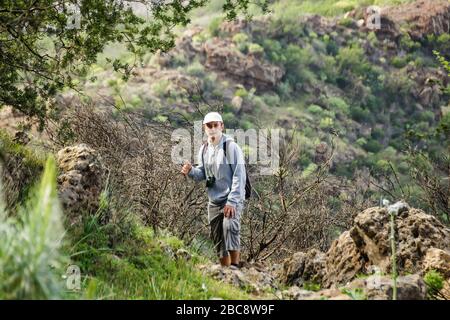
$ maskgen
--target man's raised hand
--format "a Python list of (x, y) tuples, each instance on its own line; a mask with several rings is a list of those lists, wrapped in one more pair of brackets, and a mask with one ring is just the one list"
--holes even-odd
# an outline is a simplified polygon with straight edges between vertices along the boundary
[(186, 160), (181, 170), (181, 171), (185, 176), (189, 173), (192, 168), (192, 167), (191, 163), (187, 160)]

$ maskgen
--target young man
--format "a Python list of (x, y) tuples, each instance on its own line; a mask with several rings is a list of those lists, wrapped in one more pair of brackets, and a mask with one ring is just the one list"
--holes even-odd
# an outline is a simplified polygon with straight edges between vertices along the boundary
[(206, 115), (203, 121), (203, 127), (207, 136), (207, 143), (203, 144), (198, 153), (198, 166), (194, 167), (187, 160), (182, 168), (181, 172), (196, 181), (206, 180), (208, 192), (208, 218), (211, 228), (211, 236), (217, 251), (222, 266), (233, 266), (238, 267), (240, 255), (240, 217), (244, 206), (246, 177), (244, 158), (241, 148), (235, 143), (234, 139), (223, 134), (224, 126), (221, 115), (215, 111)]

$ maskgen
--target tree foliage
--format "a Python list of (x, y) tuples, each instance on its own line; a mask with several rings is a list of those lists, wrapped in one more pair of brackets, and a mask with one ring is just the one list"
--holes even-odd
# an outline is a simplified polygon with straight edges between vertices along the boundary
[[(190, 13), (196, 8), (205, 6), (210, 0), (43, 0), (0, 0), (0, 107), (7, 104), (29, 116), (37, 116), (43, 124), (55, 94), (64, 87), (73, 87), (77, 77), (86, 75), (89, 65), (95, 62), (98, 54), (102, 52), (107, 43), (124, 43), (128, 51), (134, 54), (137, 58), (148, 52), (166, 51), (174, 46), (174, 26), (186, 26), (190, 21)], [(248, 0), (224, 0), (223, 10), (228, 19), (234, 19), (240, 11), (246, 14), (250, 4), (255, 4), (267, 12), (267, 0), (259, 0), (255, 2)], [(125, 80), (129, 77), (134, 66), (124, 63), (117, 59), (111, 60), (114, 70), (122, 73)], [(135, 8), (145, 9), (146, 15), (139, 14)]]

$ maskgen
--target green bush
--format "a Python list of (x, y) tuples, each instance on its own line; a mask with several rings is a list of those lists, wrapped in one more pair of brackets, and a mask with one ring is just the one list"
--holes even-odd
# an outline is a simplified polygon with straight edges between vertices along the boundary
[(249, 94), (247, 90), (243, 87), (244, 88), (240, 88), (235, 91), (234, 95), (237, 96), (244, 98), (248, 96)]
[(367, 61), (364, 50), (357, 44), (354, 44), (349, 47), (344, 47), (340, 48), (338, 53), (336, 57), (339, 67), (341, 71), (349, 71), (358, 75), (364, 76), (370, 68), (370, 66)]
[(308, 105), (307, 111), (312, 114), (317, 115), (321, 115), (323, 114), (323, 110), (322, 107), (321, 107), (317, 105), (313, 104), (309, 106)]
[(248, 38), (247, 34), (243, 33), (238, 33), (233, 36), (232, 40), (237, 46), (240, 52), (247, 53), (249, 46)]
[(361, 137), (362, 138), (358, 138), (356, 141), (356, 143), (361, 147), (365, 147), (363, 146), (367, 144), (367, 140), (365, 138)]
[(260, 54), (264, 53), (264, 49), (260, 45), (255, 43), (252, 43), (248, 45), (248, 52), (254, 54)]
[(169, 86), (170, 88), (170, 81), (163, 79), (162, 79), (151, 84), (151, 89), (156, 96), (161, 97), (162, 97), (168, 94)]
[(232, 37), (232, 41), (237, 44), (240, 44), (248, 42), (248, 35), (244, 33), (237, 33)]
[(189, 65), (186, 70), (187, 74), (192, 76), (199, 77), (203, 77), (205, 74), (205, 69), (203, 65), (200, 62), (196, 61)]
[(354, 20), (352, 18), (346, 17), (347, 18), (343, 18), (339, 20), (338, 24), (345, 27), (351, 27), (355, 25)]
[(318, 59), (313, 49), (309, 45), (302, 48), (296, 45), (289, 44), (286, 49), (284, 53), (286, 60), (284, 67), (289, 71), (286, 76), (292, 84), (299, 82), (313, 82), (316, 77), (315, 76), (311, 69), (311, 65), (316, 63), (315, 59)]
[(292, 92), (292, 88), (288, 82), (282, 82), (277, 85), (277, 92), (282, 98), (286, 99), (290, 99), (291, 97)]
[(427, 110), (425, 111), (421, 111), (423, 112), (418, 113), (417, 118), (418, 121), (423, 121), (431, 124), (435, 122), (435, 115), (433, 111)]
[(218, 37), (220, 33), (220, 26), (222, 22), (222, 18), (218, 17), (213, 19), (212, 20), (208, 26), (208, 30), (211, 36), (216, 37)]
[(143, 107), (143, 101), (138, 95), (134, 95), (131, 97), (130, 104), (135, 108)]
[(182, 66), (180, 67), (186, 66), (186, 65), (188, 62), (186, 55), (180, 53), (176, 53), (172, 58), (172, 63), (173, 67), (177, 67)]
[(413, 51), (419, 49), (421, 46), (422, 45), (418, 42), (413, 41), (410, 36), (408, 33), (404, 33), (400, 39), (400, 47), (408, 51)]
[(280, 97), (276, 94), (269, 94), (265, 93), (267, 94), (263, 94), (262, 98), (264, 101), (266, 105), (271, 106), (279, 106), (280, 102)]
[(283, 48), (279, 41), (271, 39), (264, 39), (262, 45), (269, 61), (273, 62), (274, 63), (279, 63), (283, 64), (286, 62), (286, 58), (284, 55)]
[(328, 117), (324, 117), (326, 118), (322, 118), (320, 121), (319, 127), (323, 129), (331, 128), (332, 127), (334, 123), (332, 118)]
[(406, 66), (408, 62), (406, 55), (405, 57), (404, 57), (395, 56), (391, 61), (391, 63), (394, 67), (398, 68), (402, 68)]
[(369, 111), (358, 106), (351, 106), (350, 109), (350, 114), (353, 119), (359, 122), (369, 122), (371, 118), (371, 115)]
[(382, 148), (382, 146), (378, 141), (374, 140), (369, 140), (364, 146), (364, 148), (366, 151), (375, 153), (379, 152)]
[(305, 178), (309, 176), (314, 173), (317, 169), (318, 168), (317, 164), (310, 162), (308, 165), (302, 173), (302, 177)]
[(439, 294), (439, 291), (443, 288), (444, 284), (444, 279), (440, 273), (435, 270), (431, 270), (426, 273), (424, 277), (424, 281), (427, 286), (427, 291), (428, 297), (432, 299), (436, 299)]
[(350, 109), (346, 101), (339, 97), (331, 97), (327, 99), (327, 101), (328, 105), (331, 110), (335, 109), (342, 113), (342, 114), (347, 115), (350, 113)]
[(430, 47), (432, 47), (437, 51), (442, 53), (448, 60), (450, 57), (450, 34), (446, 33), (444, 33), (440, 35), (429, 35), (428, 34), (427, 39), (430, 44)]
[(367, 38), (367, 39), (373, 47), (377, 46), (378, 42), (378, 39), (375, 33), (375, 32), (372, 31), (368, 33)]
[(380, 139), (384, 138), (385, 133), (384, 129), (377, 127), (378, 128), (374, 128), (371, 133), (371, 137), (376, 140), (380, 140)]

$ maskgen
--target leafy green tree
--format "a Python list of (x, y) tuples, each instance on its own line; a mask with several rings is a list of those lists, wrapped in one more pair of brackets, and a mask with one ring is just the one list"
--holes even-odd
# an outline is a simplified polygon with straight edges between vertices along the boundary
[[(174, 46), (175, 33), (174, 28), (178, 26), (186, 26), (190, 21), (189, 14), (195, 9), (206, 5), (209, 0), (30, 0), (0, 0), (0, 107), (7, 104), (29, 116), (37, 116), (43, 125), (55, 94), (64, 87), (74, 87), (76, 78), (87, 74), (89, 65), (95, 62), (98, 54), (104, 50), (106, 44), (116, 42), (125, 44), (128, 51), (137, 57), (142, 57), (144, 53), (165, 52)], [(263, 12), (267, 12), (268, 0), (224, 0), (223, 10), (228, 20), (234, 19), (240, 11), (250, 17), (248, 11), (250, 4), (259, 6)], [(129, 77), (134, 66), (116, 59), (110, 59), (115, 71), (121, 72), (125, 80)], [(137, 12), (136, 5), (146, 10), (147, 18)]]

